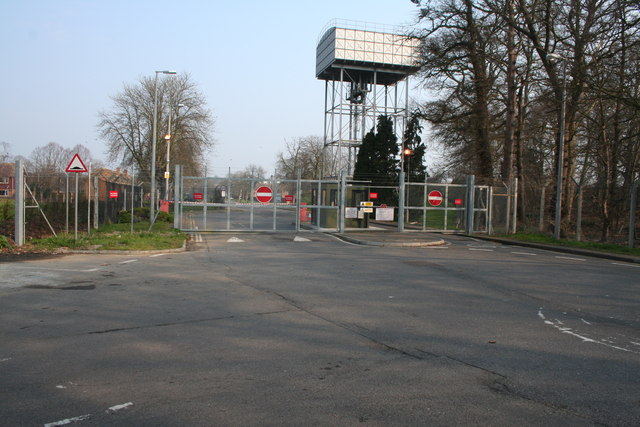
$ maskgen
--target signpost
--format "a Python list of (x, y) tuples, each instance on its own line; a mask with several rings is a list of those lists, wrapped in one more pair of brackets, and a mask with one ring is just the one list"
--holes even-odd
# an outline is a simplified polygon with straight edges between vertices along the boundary
[(443, 197), (441, 192), (436, 190), (432, 190), (428, 195), (428, 200), (429, 204), (433, 206), (440, 206), (443, 200)]
[(77, 244), (78, 213), (78, 173), (85, 173), (89, 171), (78, 154), (76, 153), (70, 162), (64, 172), (72, 172), (76, 173), (75, 184), (75, 192), (74, 201), (75, 215), (74, 236), (74, 240)]
[(259, 202), (264, 203), (268, 203), (272, 200), (273, 196), (273, 194), (271, 188), (266, 186), (261, 186), (256, 190), (255, 195), (256, 198)]

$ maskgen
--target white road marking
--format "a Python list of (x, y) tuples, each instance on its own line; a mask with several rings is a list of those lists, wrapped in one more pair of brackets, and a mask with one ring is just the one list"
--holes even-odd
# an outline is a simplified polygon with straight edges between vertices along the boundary
[(101, 268), (83, 269), (63, 269), (57, 268), (29, 266), (19, 265), (11, 265), (11, 269), (16, 269), (37, 270), (52, 271), (75, 272), (93, 272), (101, 270)]
[(132, 402), (128, 402), (123, 404), (113, 406), (107, 409), (106, 412), (109, 413), (114, 413), (121, 410), (125, 409), (131, 406), (133, 406), (133, 403)]
[(494, 252), (494, 250), (492, 249), (476, 248), (468, 248), (469, 250), (474, 251), (481, 251)]
[(538, 255), (534, 253), (520, 252), (513, 251), (510, 253), (520, 255), (534, 256), (536, 256)]
[(555, 256), (555, 258), (560, 259), (572, 260), (577, 261), (586, 261), (586, 259), (572, 257), (560, 256)]
[(0, 363), (5, 362), (6, 362), (12, 359), (13, 358), (8, 357), (10, 358), (6, 358), (0, 359)]
[(227, 242), (232, 243), (240, 243), (245, 241), (235, 237), (233, 237), (229, 239), (228, 238)]
[(132, 260), (128, 260), (120, 262), (118, 263), (120, 264), (126, 264), (136, 262), (139, 260), (137, 259), (130, 259)]
[(44, 424), (44, 427), (53, 427), (66, 425), (77, 422), (86, 420), (91, 418), (91, 414), (85, 414), (87, 415), (83, 415), (62, 420)]
[(613, 262), (610, 264), (614, 265), (623, 266), (631, 267), (640, 268), (640, 265), (636, 265), (627, 263), (621, 263)]
[(296, 236), (295, 237), (293, 240), (295, 242), (310, 242), (311, 240), (307, 238)]
[(575, 332), (570, 328), (562, 326), (563, 324), (560, 320), (556, 319), (555, 323), (546, 319), (541, 308), (538, 313), (538, 316), (543, 320), (545, 324), (552, 326), (563, 333), (576, 337), (580, 339), (584, 342), (592, 343), (602, 345), (610, 348), (627, 352), (638, 353), (638, 352), (621, 347), (613, 345), (611, 341), (605, 340), (598, 341), (579, 334)]

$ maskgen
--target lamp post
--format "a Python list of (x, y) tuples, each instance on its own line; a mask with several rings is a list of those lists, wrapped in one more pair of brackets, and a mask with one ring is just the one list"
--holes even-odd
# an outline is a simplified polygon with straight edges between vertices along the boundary
[(557, 170), (555, 219), (554, 232), (554, 239), (559, 241), (560, 237), (561, 224), (562, 218), (561, 212), (562, 206), (562, 200), (563, 168), (565, 121), (566, 87), (566, 58), (557, 54), (547, 54), (547, 59), (556, 62), (563, 62), (563, 68), (560, 115), (559, 119), (558, 146), (558, 159)]
[(154, 107), (153, 130), (151, 161), (151, 180), (150, 215), (150, 227), (153, 223), (155, 218), (155, 205), (156, 179), (155, 175), (156, 171), (155, 169), (156, 157), (157, 131), (157, 109), (158, 87), (158, 74), (177, 74), (177, 71), (167, 70), (162, 71), (155, 71), (154, 92)]
[[(170, 165), (170, 148), (172, 132), (171, 130), (172, 114), (172, 109), (169, 110), (168, 132), (164, 137), (167, 143), (166, 166), (164, 177), (165, 179), (165, 200), (169, 201), (169, 181), (170, 173), (169, 169)], [(176, 110), (176, 119), (178, 115), (179, 108), (184, 106), (184, 104), (178, 104)]]

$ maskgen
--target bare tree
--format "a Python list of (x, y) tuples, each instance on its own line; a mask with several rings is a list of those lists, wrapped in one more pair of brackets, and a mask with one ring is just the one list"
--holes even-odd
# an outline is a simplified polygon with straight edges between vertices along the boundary
[(309, 136), (305, 137), (300, 137), (286, 143), (285, 150), (277, 154), (277, 168), (280, 176), (289, 179), (296, 179), (299, 174), (301, 178), (308, 179), (321, 179), (322, 170), (323, 150), (324, 146), (322, 138), (318, 136)]
[[(213, 147), (212, 133), (214, 120), (207, 107), (205, 98), (191, 78), (189, 74), (180, 74), (158, 79), (157, 94), (157, 109), (158, 115), (156, 165), (165, 165), (167, 153), (165, 135), (170, 134), (170, 158), (172, 163), (183, 165), (183, 173), (190, 175), (201, 175), (205, 167), (207, 151)], [(150, 177), (156, 77), (143, 77), (133, 85), (125, 85), (122, 92), (112, 97), (113, 106), (110, 110), (99, 112), (100, 121), (98, 127), (102, 138), (106, 141), (109, 152), (109, 160), (117, 162), (124, 166), (135, 164), (146, 177)], [(156, 179), (160, 180), (165, 168), (157, 167)], [(171, 114), (171, 129), (168, 128)]]
[(12, 157), (11, 152), (11, 147), (9, 143), (2, 141), (4, 142), (0, 142), (0, 163), (8, 162), (10, 161)]
[(35, 148), (30, 155), (31, 164), (33, 169), (31, 172), (43, 175), (51, 175), (63, 172), (65, 168), (72, 158), (73, 154), (70, 149), (65, 148), (56, 142), (49, 142), (47, 145)]

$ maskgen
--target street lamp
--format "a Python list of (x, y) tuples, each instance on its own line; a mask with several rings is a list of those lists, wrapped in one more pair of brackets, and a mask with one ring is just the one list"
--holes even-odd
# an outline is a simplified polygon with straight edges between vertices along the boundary
[[(170, 153), (171, 135), (172, 110), (170, 107), (169, 114), (168, 127), (168, 131), (164, 138), (167, 143), (166, 165), (165, 176), (164, 174), (165, 182), (165, 200), (169, 201), (169, 181), (170, 173), (169, 169), (170, 163)], [(178, 104), (176, 110), (176, 119), (178, 115), (179, 108), (184, 106), (184, 104)]]
[(153, 225), (155, 217), (155, 203), (156, 179), (155, 175), (156, 171), (155, 169), (156, 157), (157, 131), (157, 109), (158, 87), (158, 74), (168, 74), (173, 75), (178, 73), (172, 70), (165, 70), (163, 71), (155, 71), (154, 92), (154, 107), (153, 132), (151, 162), (151, 178), (150, 217), (150, 226)]
[(558, 144), (558, 155), (556, 191), (555, 226), (554, 224), (554, 239), (559, 241), (560, 237), (561, 223), (562, 218), (561, 214), (562, 200), (563, 167), (565, 120), (566, 88), (566, 67), (567, 59), (559, 54), (550, 53), (546, 56), (548, 60), (556, 63), (561, 61), (563, 64), (563, 69), (561, 99), (561, 105), (559, 121)]

